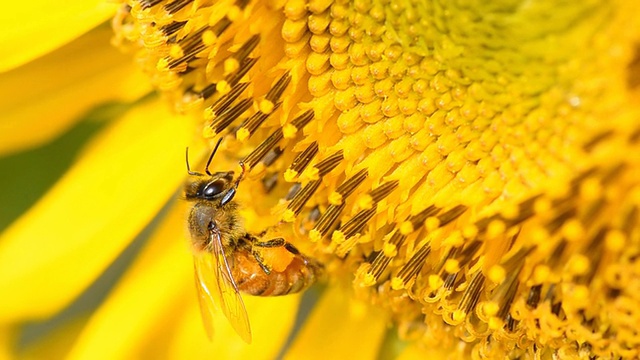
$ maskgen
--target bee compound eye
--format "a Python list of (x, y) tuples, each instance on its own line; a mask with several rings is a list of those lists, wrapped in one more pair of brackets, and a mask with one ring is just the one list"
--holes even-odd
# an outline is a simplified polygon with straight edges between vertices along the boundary
[(203, 188), (203, 192), (202, 193), (205, 198), (212, 198), (218, 195), (222, 192), (224, 191), (226, 182), (223, 180), (218, 179), (208, 184)]

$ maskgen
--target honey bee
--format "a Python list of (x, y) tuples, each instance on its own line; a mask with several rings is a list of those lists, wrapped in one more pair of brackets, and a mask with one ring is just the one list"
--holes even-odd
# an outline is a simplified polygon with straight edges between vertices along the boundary
[(210, 173), (209, 167), (222, 139), (216, 145), (209, 158), (205, 167), (205, 174), (191, 171), (189, 164), (187, 148), (187, 169), (189, 176), (184, 189), (184, 196), (190, 207), (188, 215), (187, 225), (194, 251), (194, 264), (196, 285), (203, 320), (208, 336), (212, 339), (213, 327), (212, 323), (214, 304), (218, 305), (236, 331), (249, 344), (252, 338), (249, 320), (240, 292), (258, 296), (274, 296), (290, 294), (304, 290), (314, 283), (322, 268), (320, 263), (304, 255), (295, 247), (280, 237), (263, 241), (267, 232), (255, 236), (244, 230), (241, 218), (238, 213), (239, 205), (233, 200), (246, 169), (244, 164), (240, 162), (242, 171), (234, 182), (234, 171)]

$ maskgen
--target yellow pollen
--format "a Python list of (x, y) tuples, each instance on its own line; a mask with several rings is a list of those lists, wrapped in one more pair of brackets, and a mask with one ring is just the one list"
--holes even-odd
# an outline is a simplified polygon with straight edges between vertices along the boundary
[(169, 51), (169, 55), (174, 59), (177, 59), (182, 57), (184, 56), (184, 52), (180, 45), (176, 44), (174, 44), (170, 47)]
[(491, 317), (488, 324), (489, 328), (493, 330), (497, 330), (501, 329), (504, 325), (504, 321), (502, 319), (495, 317)]
[(405, 285), (401, 278), (397, 277), (393, 277), (391, 281), (391, 288), (394, 290), (399, 290), (403, 289)]
[(224, 75), (228, 75), (237, 71), (240, 67), (240, 65), (237, 59), (231, 57), (224, 60), (224, 66), (223, 64), (224, 70)]
[(428, 280), (429, 288), (433, 290), (440, 288), (444, 283), (440, 276), (433, 274), (428, 276)]
[(500, 308), (499, 304), (494, 301), (489, 301), (484, 303), (483, 308), (482, 308), (486, 315), (491, 317), (496, 315), (500, 309)]
[(581, 254), (573, 254), (570, 259), (568, 263), (569, 268), (568, 269), (571, 274), (576, 275), (583, 275), (588, 271), (590, 267), (590, 263), (589, 259), (585, 256)]
[(540, 198), (535, 200), (534, 205), (534, 210), (536, 214), (544, 214), (549, 212), (552, 208), (552, 202), (547, 198)]
[(215, 113), (211, 107), (206, 107), (203, 112), (203, 116), (204, 118), (209, 120), (213, 120), (215, 116)]
[(460, 231), (454, 231), (448, 236), (446, 238), (443, 242), (444, 245), (454, 247), (458, 247), (464, 245), (465, 241), (465, 240)]
[(436, 217), (428, 217), (425, 222), (425, 226), (428, 231), (433, 231), (437, 229), (440, 225), (440, 220)]
[(531, 229), (530, 234), (533, 243), (537, 245), (547, 244), (551, 242), (547, 241), (549, 240), (549, 233), (545, 228), (541, 227), (535, 227)]
[(221, 95), (225, 95), (229, 93), (231, 91), (231, 87), (228, 83), (227, 81), (223, 80), (216, 84), (216, 91), (218, 91)]
[(337, 245), (344, 243), (346, 240), (345, 236), (343, 232), (339, 230), (335, 230), (332, 234), (331, 240), (336, 244), (339, 244)]
[(330, 204), (335, 205), (341, 205), (343, 201), (342, 196), (340, 193), (336, 192), (332, 192), (329, 196), (328, 199)]
[(626, 238), (625, 234), (618, 230), (611, 230), (607, 232), (605, 239), (606, 248), (611, 251), (618, 252), (622, 250), (627, 242), (627, 238)]
[(574, 287), (568, 293), (569, 300), (572, 306), (579, 309), (587, 307), (589, 304), (589, 298), (590, 294), (589, 289), (583, 285), (579, 285)]
[(602, 195), (602, 187), (598, 179), (594, 178), (590, 178), (583, 181), (580, 186), (580, 196), (585, 200), (595, 200)]
[(388, 257), (393, 257), (397, 255), (397, 249), (396, 245), (389, 243), (385, 243), (382, 250), (385, 256)]
[(213, 138), (217, 135), (214, 130), (210, 126), (206, 126), (203, 128), (202, 135), (205, 139), (207, 139)]
[(226, 14), (227, 18), (231, 21), (235, 21), (238, 20), (238, 19), (242, 13), (242, 11), (238, 6), (234, 5), (233, 5), (229, 7)]
[(504, 218), (509, 219), (514, 219), (518, 217), (519, 213), (519, 208), (517, 204), (511, 203), (509, 204), (505, 204), (500, 211), (500, 213)]
[(456, 273), (460, 271), (459, 262), (458, 260), (454, 259), (447, 259), (444, 265), (445, 272), (446, 271), (449, 273)]
[(287, 124), (282, 127), (283, 137), (286, 139), (291, 139), (295, 138), (296, 134), (297, 134), (298, 130), (293, 124)]
[(535, 267), (533, 275), (533, 279), (536, 284), (539, 284), (545, 282), (549, 277), (551, 273), (551, 269), (546, 265), (539, 265)]
[(320, 241), (322, 237), (321, 232), (315, 229), (312, 229), (309, 233), (309, 239), (311, 242), (316, 243)]
[(298, 176), (298, 172), (294, 170), (291, 169), (287, 169), (284, 174), (284, 178), (286, 182), (293, 182), (296, 178)]
[(472, 239), (476, 237), (478, 233), (478, 227), (473, 224), (469, 224), (462, 229), (462, 236), (466, 239)]
[(376, 281), (374, 276), (372, 274), (368, 273), (366, 273), (363, 278), (362, 281), (362, 286), (371, 286), (375, 285)]
[(454, 324), (458, 324), (460, 323), (465, 319), (467, 314), (462, 310), (458, 309), (453, 312), (452, 317)]
[(488, 278), (492, 281), (497, 284), (501, 283), (505, 280), (506, 276), (506, 271), (503, 266), (498, 265), (494, 265), (489, 269), (488, 274)]
[(489, 223), (487, 230), (487, 237), (490, 238), (494, 238), (505, 233), (506, 228), (506, 224), (503, 221), (499, 220), (494, 220)]
[(412, 223), (410, 221), (406, 221), (400, 224), (400, 233), (403, 235), (407, 235), (411, 234), (414, 230)]
[(259, 106), (258, 106), (260, 111), (265, 114), (270, 114), (273, 110), (275, 106), (274, 103), (266, 99), (264, 99), (259, 102)]
[(206, 30), (202, 35), (202, 42), (207, 46), (211, 46), (215, 44), (218, 39), (214, 32), (210, 30)]
[(358, 198), (357, 203), (358, 207), (361, 209), (367, 210), (372, 208), (374, 204), (373, 203), (373, 198), (368, 194), (364, 194)]
[(162, 58), (157, 61), (156, 68), (159, 72), (163, 72), (168, 71), (169, 67), (169, 60), (165, 58)]
[(237, 140), (241, 142), (245, 142), (249, 137), (251, 135), (248, 129), (244, 128), (240, 128), (236, 133), (236, 136)]
[(294, 221), (296, 217), (295, 213), (290, 209), (286, 209), (283, 214), (282, 217), (282, 221), (290, 223)]
[(564, 223), (561, 230), (564, 237), (569, 241), (576, 241), (580, 240), (584, 238), (585, 234), (584, 228), (578, 219), (571, 219)]
[(302, 181), (312, 181), (317, 180), (320, 178), (319, 173), (319, 169), (315, 167), (310, 167), (302, 173), (300, 177)]

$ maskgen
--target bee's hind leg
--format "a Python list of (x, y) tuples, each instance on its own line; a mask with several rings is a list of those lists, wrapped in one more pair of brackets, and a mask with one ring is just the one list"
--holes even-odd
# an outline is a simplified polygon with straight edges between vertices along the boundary
[(268, 275), (271, 273), (271, 269), (265, 264), (263, 259), (259, 252), (255, 250), (252, 250), (252, 255), (256, 260), (264, 272), (264, 273)]
[[(252, 244), (252, 246), (257, 247), (268, 248), (283, 247), (289, 252), (294, 255), (301, 255), (306, 265), (308, 261), (307, 257), (302, 254), (294, 245), (286, 241), (282, 238), (276, 238), (263, 242), (259, 242), (257, 241)], [(253, 255), (266, 273), (270, 274), (270, 269), (268, 273), (266, 270), (268, 268), (262, 261), (262, 259), (259, 253), (255, 251), (252, 251)]]

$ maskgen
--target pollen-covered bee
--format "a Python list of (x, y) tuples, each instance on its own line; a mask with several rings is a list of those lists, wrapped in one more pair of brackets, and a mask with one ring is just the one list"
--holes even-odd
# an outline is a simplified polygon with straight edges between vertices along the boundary
[(242, 171), (235, 181), (233, 171), (210, 173), (209, 166), (220, 144), (220, 139), (212, 152), (205, 167), (205, 174), (190, 171), (187, 148), (187, 169), (189, 176), (184, 192), (185, 199), (190, 205), (187, 224), (194, 251), (194, 263), (197, 289), (204, 324), (210, 339), (213, 331), (212, 322), (214, 303), (219, 306), (236, 331), (247, 343), (251, 343), (251, 331), (248, 317), (240, 292), (261, 296), (274, 296), (295, 293), (305, 289), (314, 283), (322, 268), (320, 263), (303, 255), (291, 244), (280, 237), (263, 241), (267, 232), (255, 236), (244, 230), (238, 211), (239, 205), (233, 200), (239, 184), (245, 174), (245, 166), (241, 162)]

